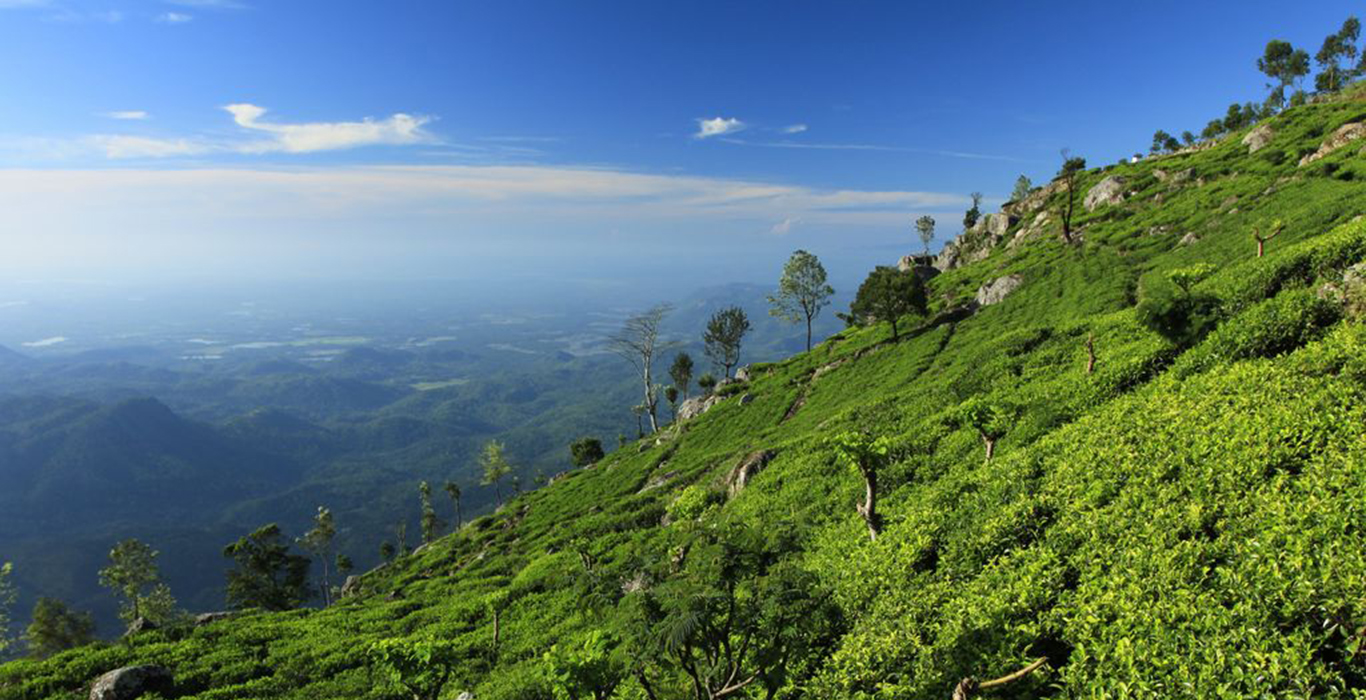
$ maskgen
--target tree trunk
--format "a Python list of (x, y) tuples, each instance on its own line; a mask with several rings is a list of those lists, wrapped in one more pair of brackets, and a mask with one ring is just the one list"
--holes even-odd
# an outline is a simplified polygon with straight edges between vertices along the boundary
[(876, 510), (877, 484), (876, 472), (869, 470), (864, 472), (866, 492), (864, 504), (857, 507), (857, 511), (864, 519), (869, 531), (870, 540), (875, 541), (881, 529), (880, 517)]
[(812, 317), (808, 313), (806, 320), (806, 351), (810, 353), (812, 342)]
[(985, 461), (990, 462), (994, 454), (994, 449), (997, 439), (988, 437), (984, 435), (982, 439), (983, 439), (985, 446)]
[(1260, 258), (1264, 256), (1264, 248), (1265, 240), (1258, 237), (1257, 242), (1257, 257)]
[(499, 655), (500, 637), (500, 616), (499, 611), (496, 607), (492, 610), (493, 616), (493, 655), (495, 664)]
[(1086, 345), (1088, 353), (1088, 362), (1086, 368), (1086, 373), (1089, 374), (1093, 373), (1096, 362), (1096, 357), (1094, 347), (1094, 336), (1093, 333), (1088, 335), (1087, 343)]

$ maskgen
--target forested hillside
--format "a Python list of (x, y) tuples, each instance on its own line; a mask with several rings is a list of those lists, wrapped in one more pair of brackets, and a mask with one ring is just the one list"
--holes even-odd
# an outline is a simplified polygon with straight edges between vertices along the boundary
[(343, 598), (325, 609), (245, 610), (230, 618), (159, 629), (0, 667), (0, 699), (80, 698), (102, 673), (139, 663), (164, 667), (172, 677), (152, 698), (796, 698), (1103, 697), (1359, 697), (1366, 688), (1366, 437), (1366, 203), (1366, 91), (1351, 87), (1188, 146), (1159, 144), (1160, 154), (1103, 168), (1076, 167), (984, 218), (950, 246), (927, 285), (928, 307), (891, 325), (856, 313), (856, 325), (782, 362), (749, 366), (742, 381), (721, 384), (711, 409), (510, 500), (501, 509), (349, 583)]

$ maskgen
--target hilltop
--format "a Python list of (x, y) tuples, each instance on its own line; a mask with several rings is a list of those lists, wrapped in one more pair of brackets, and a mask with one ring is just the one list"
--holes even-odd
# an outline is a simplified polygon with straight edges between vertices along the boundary
[[(1349, 696), (1366, 689), (1361, 643), (1366, 617), (1366, 441), (1366, 328), (1361, 323), (1366, 235), (1366, 142), (1345, 139), (1366, 117), (1360, 91), (1297, 107), (1203, 146), (1078, 173), (1073, 242), (1063, 242), (1056, 217), (1063, 187), (1052, 183), (1007, 206), (949, 245), (930, 284), (931, 311), (894, 342), (885, 323), (852, 328), (782, 362), (755, 365), (706, 413), (560, 477), (421, 549), (355, 579), (342, 600), (322, 610), (250, 611), (196, 628), (162, 630), (0, 667), (0, 699), (68, 698), (81, 694), (99, 674), (133, 664), (161, 664), (175, 675), (164, 698), (385, 698), (405, 696), (390, 687), (372, 645), (394, 638), (400, 648), (438, 650), (416, 670), (450, 673), (443, 697), (549, 698), (556, 687), (617, 688), (618, 697), (946, 698), (966, 678), (992, 678), (1032, 667), (997, 697), (1160, 697)], [(877, 537), (862, 514), (866, 481), (850, 460), (877, 473)], [(1268, 234), (1281, 227), (1259, 258), (1252, 231)]]

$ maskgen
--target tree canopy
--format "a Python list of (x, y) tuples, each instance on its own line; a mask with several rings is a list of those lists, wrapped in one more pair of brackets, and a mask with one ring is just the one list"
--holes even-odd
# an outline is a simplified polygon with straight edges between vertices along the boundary
[(860, 286), (850, 309), (849, 321), (861, 325), (882, 321), (890, 323), (893, 339), (899, 338), (898, 324), (902, 316), (911, 314), (922, 315), (926, 312), (926, 295), (923, 281), (912, 270), (903, 271), (887, 266), (879, 266), (872, 271)]
[(270, 611), (281, 611), (296, 608), (309, 599), (308, 575), (311, 561), (308, 557), (290, 553), (288, 541), (277, 524), (272, 523), (264, 526), (224, 548), (223, 555), (233, 560), (233, 567), (226, 572), (226, 599), (230, 606), (236, 608), (258, 607)]
[(723, 369), (722, 376), (729, 377), (731, 370), (739, 361), (741, 345), (744, 337), (752, 327), (742, 307), (732, 306), (717, 311), (708, 320), (703, 336), (705, 355)]
[(794, 323), (806, 322), (806, 351), (811, 350), (811, 322), (828, 303), (835, 290), (827, 283), (827, 273), (817, 257), (804, 250), (796, 250), (784, 266), (777, 293), (767, 297), (772, 307), (769, 314)]

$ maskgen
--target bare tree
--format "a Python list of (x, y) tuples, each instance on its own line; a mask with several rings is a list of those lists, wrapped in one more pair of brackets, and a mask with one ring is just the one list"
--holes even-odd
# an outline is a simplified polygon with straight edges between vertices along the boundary
[(609, 339), (609, 348), (634, 366), (642, 380), (644, 399), (642, 403), (648, 416), (652, 432), (657, 432), (659, 428), (657, 414), (660, 386), (653, 381), (653, 362), (657, 353), (662, 352), (665, 348), (660, 342), (659, 334), (663, 319), (673, 308), (668, 304), (659, 304), (641, 313), (628, 318), (620, 331)]

